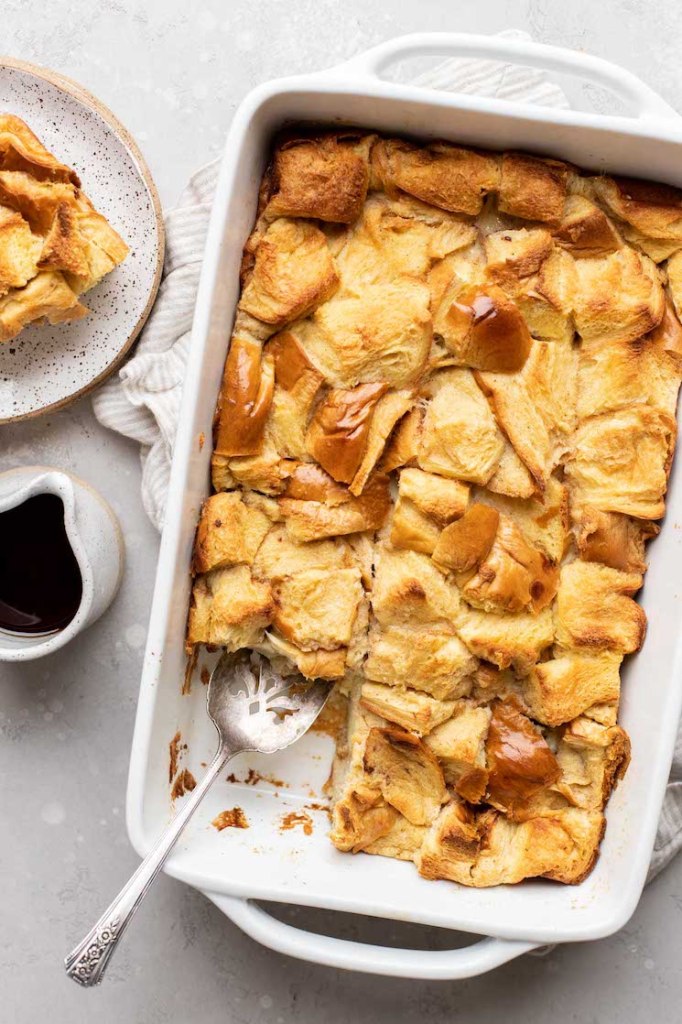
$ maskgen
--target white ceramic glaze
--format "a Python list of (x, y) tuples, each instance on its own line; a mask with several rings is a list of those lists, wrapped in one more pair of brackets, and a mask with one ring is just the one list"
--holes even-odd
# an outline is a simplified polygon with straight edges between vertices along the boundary
[(27, 661), (50, 654), (62, 647), (95, 621), (107, 608), (115, 595), (121, 579), (124, 561), (124, 546), (118, 522), (112, 510), (100, 495), (80, 479), (57, 469), (37, 466), (17, 468), (0, 474), (0, 513), (19, 506), (28, 499), (40, 494), (55, 494), (63, 501), (66, 534), (79, 566), (82, 580), (82, 598), (74, 618), (62, 629), (48, 635), (15, 634), (0, 629), (0, 661)]
[[(205, 711), (200, 657), (191, 694), (182, 693), (186, 661), (183, 646), (190, 589), (189, 568), (197, 514), (209, 487), (210, 446), (198, 443), (202, 434), (208, 438), (238, 293), (241, 249), (253, 223), (259, 183), (273, 133), (288, 121), (338, 122), (492, 148), (518, 148), (561, 157), (585, 167), (653, 178), (682, 186), (682, 123), (665, 103), (629, 73), (587, 55), (501, 38), (426, 34), (393, 41), (328, 72), (265, 84), (249, 94), (235, 115), (226, 146), (210, 227), (196, 310), (131, 757), (127, 810), (129, 836), (140, 854), (147, 853), (172, 812), (168, 783), (168, 743), (178, 728), (188, 746), (184, 763), (198, 778), (215, 742)], [(591, 940), (617, 931), (633, 913), (645, 882), (682, 702), (682, 532), (674, 528), (682, 515), (682, 472), (672, 468), (666, 521), (650, 549), (651, 562), (641, 600), (650, 622), (643, 653), (626, 661), (620, 719), (632, 738), (633, 764), (609, 802), (607, 831), (595, 870), (579, 887), (563, 886), (544, 880), (480, 890), (421, 879), (413, 865), (378, 857), (342, 855), (329, 844), (325, 813), (311, 809), (328, 774), (334, 744), (320, 734), (307, 735), (292, 750), (266, 761), (252, 757), (233, 769), (238, 778), (251, 766), (275, 775), (287, 784), (276, 792), (266, 783), (257, 787), (225, 782), (214, 787), (203, 815), (193, 823), (166, 866), (169, 873), (201, 889), (252, 937), (285, 953), (333, 966), (417, 978), (456, 978), (484, 972), (542, 943)], [(497, 59), (576, 74), (617, 93), (632, 108), (632, 118), (535, 107), (503, 100), (447, 94), (381, 80), (386, 64), (404, 56), (455, 54)], [(272, 918), (254, 899), (316, 906), (472, 932), (471, 946), (442, 953), (371, 947), (309, 933)], [(245, 811), (250, 829), (216, 831), (208, 823), (215, 814), (237, 804)], [(306, 807), (314, 825), (312, 834), (281, 830), (281, 814)]]
[(0, 111), (19, 115), (58, 159), (77, 170), (86, 194), (127, 242), (131, 250), (125, 260), (82, 299), (91, 312), (84, 319), (58, 325), (32, 324), (11, 342), (0, 344), (0, 422), (26, 418), (65, 404), (95, 386), (116, 368), (145, 323), (158, 287), (163, 260), (164, 234), (159, 201), (152, 179), (133, 140), (105, 107), (75, 84), (52, 72), (7, 60), (0, 57)]

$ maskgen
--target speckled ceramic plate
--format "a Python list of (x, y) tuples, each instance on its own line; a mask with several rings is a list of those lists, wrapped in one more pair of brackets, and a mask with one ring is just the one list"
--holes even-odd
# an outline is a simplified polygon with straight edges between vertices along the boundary
[(0, 344), (0, 422), (24, 419), (64, 406), (102, 382), (119, 365), (144, 325), (158, 290), (163, 261), (164, 231), (159, 199), (152, 178), (134, 141), (110, 111), (77, 84), (47, 69), (0, 57), (0, 110), (20, 116), (59, 160), (73, 167), (80, 176), (84, 191), (131, 247), (127, 259), (84, 297), (91, 314), (81, 320), (56, 326), (32, 325), (10, 343)]

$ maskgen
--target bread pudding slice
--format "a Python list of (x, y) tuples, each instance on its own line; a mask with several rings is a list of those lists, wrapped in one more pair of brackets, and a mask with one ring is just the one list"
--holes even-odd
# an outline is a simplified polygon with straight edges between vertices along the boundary
[(28, 324), (40, 321), (56, 324), (85, 317), (89, 310), (79, 299), (127, 257), (128, 246), (110, 224), (94, 207), (81, 188), (80, 180), (74, 171), (61, 163), (45, 148), (22, 120), (12, 114), (0, 114), (0, 343), (14, 339)]

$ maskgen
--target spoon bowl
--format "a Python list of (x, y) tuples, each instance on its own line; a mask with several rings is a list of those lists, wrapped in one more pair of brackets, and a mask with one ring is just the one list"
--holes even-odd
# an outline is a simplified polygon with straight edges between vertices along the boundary
[(283, 677), (275, 671), (267, 658), (255, 652), (248, 651), (223, 655), (214, 668), (208, 685), (207, 702), (208, 713), (217, 729), (222, 744), (237, 745), (243, 750), (271, 753), (285, 748), (302, 736), (317, 717), (330, 693), (330, 683), (320, 680), (308, 681), (299, 675)]
[(226, 653), (219, 659), (210, 676), (207, 697), (207, 711), (218, 732), (219, 744), (217, 752), (207, 771), (140, 866), (94, 926), (65, 960), (66, 974), (83, 987), (91, 987), (101, 982), (108, 962), (120, 938), (186, 825), (211, 785), (232, 757), (244, 751), (273, 753), (292, 744), (310, 728), (324, 706), (332, 687), (331, 683), (319, 680), (307, 681), (297, 674), (284, 677), (276, 672), (265, 657), (255, 652), (246, 651), (234, 654)]

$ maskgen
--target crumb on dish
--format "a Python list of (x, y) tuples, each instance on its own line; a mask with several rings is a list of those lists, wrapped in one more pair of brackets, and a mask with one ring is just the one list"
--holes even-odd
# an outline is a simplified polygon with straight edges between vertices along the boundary
[(210, 823), (219, 831), (223, 830), (230, 827), (234, 828), (245, 829), (249, 827), (247, 818), (242, 808), (237, 806), (231, 809), (222, 810)]

